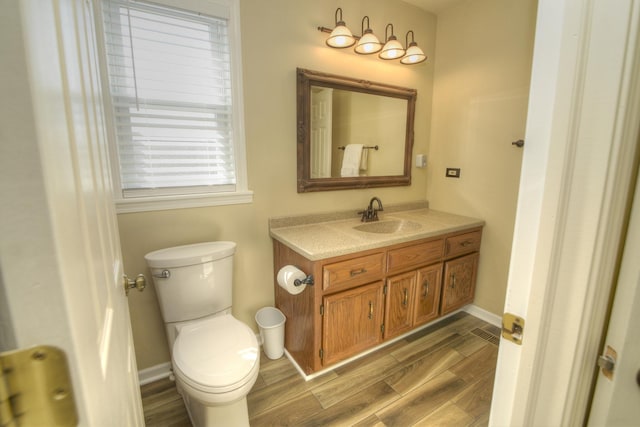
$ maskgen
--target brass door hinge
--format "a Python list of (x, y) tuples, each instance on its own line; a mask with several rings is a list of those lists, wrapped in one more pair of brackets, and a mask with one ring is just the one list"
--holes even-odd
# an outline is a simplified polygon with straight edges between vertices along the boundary
[(502, 337), (515, 343), (521, 345), (522, 343), (524, 330), (525, 320), (518, 316), (514, 315), (510, 313), (504, 313), (502, 319)]
[(38, 425), (57, 426), (74, 426), (78, 424), (78, 419), (68, 366), (65, 354), (62, 350), (49, 346), (39, 346), (28, 349), (8, 351), (0, 354), (0, 426), (34, 426)]

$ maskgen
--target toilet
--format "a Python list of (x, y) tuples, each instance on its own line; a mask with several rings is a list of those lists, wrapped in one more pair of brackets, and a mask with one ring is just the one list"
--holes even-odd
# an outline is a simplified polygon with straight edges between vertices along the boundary
[(217, 241), (175, 247), (154, 251), (144, 256), (151, 271), (165, 326), (172, 357), (172, 365), (178, 390), (182, 395), (192, 423), (195, 427), (234, 426), (249, 426), (246, 397), (258, 377), (259, 369), (259, 345), (255, 334), (250, 327), (232, 316), (232, 280), (233, 258), (236, 246), (235, 242)]

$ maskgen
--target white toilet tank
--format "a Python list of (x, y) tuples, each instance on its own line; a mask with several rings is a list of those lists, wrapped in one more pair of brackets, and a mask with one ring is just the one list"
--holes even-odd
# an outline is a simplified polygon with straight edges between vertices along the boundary
[(163, 318), (165, 322), (181, 322), (199, 318), (220, 312), (232, 307), (232, 281), (233, 259), (236, 243), (227, 241), (216, 241), (180, 246), (158, 250), (145, 255), (145, 259), (151, 271)]

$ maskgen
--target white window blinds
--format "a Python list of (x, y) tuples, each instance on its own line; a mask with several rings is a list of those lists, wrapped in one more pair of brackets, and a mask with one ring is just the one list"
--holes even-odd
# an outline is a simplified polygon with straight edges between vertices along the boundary
[(109, 0), (102, 2), (108, 73), (123, 197), (208, 192), (235, 191), (236, 177), (233, 136), (231, 73), (227, 19), (201, 15), (132, 0)]

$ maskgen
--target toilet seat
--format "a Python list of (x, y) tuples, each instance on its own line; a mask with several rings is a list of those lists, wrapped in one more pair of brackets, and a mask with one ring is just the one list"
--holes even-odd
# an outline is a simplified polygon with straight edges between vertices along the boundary
[(230, 397), (238, 393), (231, 393), (247, 387), (250, 389), (257, 377), (259, 368), (259, 346), (254, 332), (245, 324), (236, 319), (230, 313), (186, 325), (180, 331), (173, 347), (173, 366), (177, 378), (191, 388), (206, 394), (213, 394), (230, 393)]

